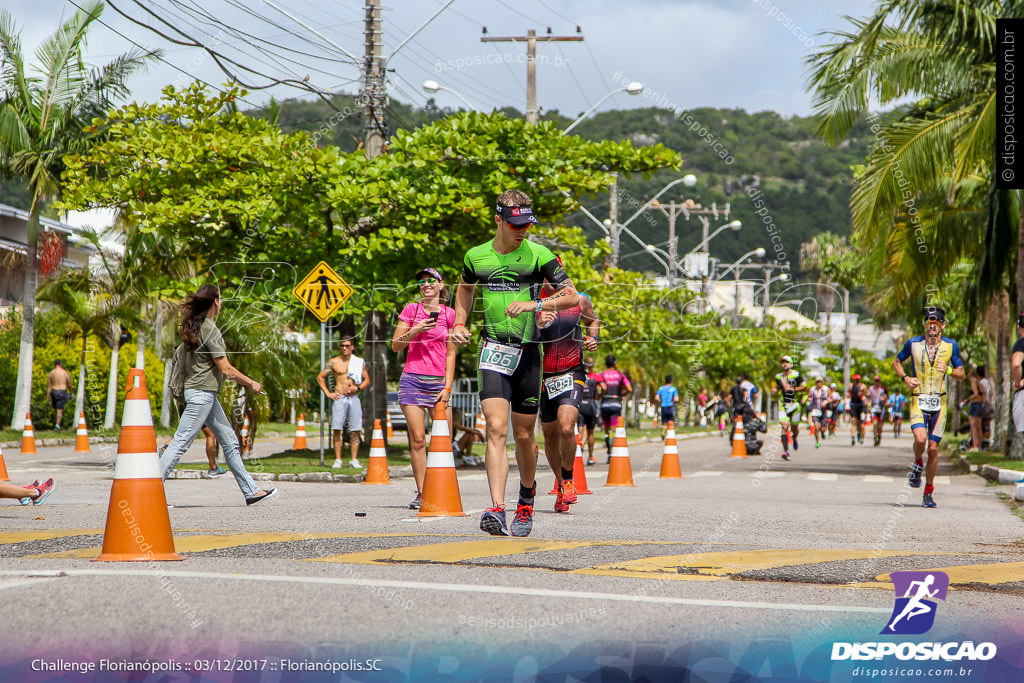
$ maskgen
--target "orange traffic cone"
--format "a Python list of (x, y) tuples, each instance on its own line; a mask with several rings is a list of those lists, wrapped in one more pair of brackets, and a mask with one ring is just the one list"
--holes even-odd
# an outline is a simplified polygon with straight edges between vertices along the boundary
[(663, 458), (659, 478), (662, 479), (681, 479), (682, 475), (679, 460), (676, 438), (673, 421), (669, 421), (667, 425), (666, 437), (663, 452)]
[(136, 561), (181, 560), (185, 558), (175, 552), (157, 451), (155, 434), (143, 369), (131, 368), (129, 372), (113, 482), (110, 497), (102, 551), (95, 561)]
[(606, 486), (634, 486), (632, 477), (628, 446), (625, 434), (624, 420), (620, 415), (615, 431)]
[(736, 415), (732, 440), (732, 448), (731, 457), (747, 457), (747, 453), (745, 439), (742, 416)]
[(244, 459), (248, 458), (251, 454), (251, 442), (249, 438), (249, 432), (250, 420), (247, 413), (244, 418), (243, 426), (241, 432), (241, 457)]
[(388, 467), (385, 444), (380, 420), (376, 418), (372, 435), (367, 472), (364, 484), (391, 484)]
[(429, 444), (420, 511), (416, 517), (464, 516), (458, 484), (448, 422), (444, 404), (439, 402), (435, 407)]
[(476, 441), (480, 442), (484, 442), (486, 438), (486, 420), (482, 411), (477, 416), (476, 421), (475, 428), (483, 434), (484, 434), (484, 438), (474, 437)]
[(293, 446), (293, 450), (300, 450), (308, 448), (305, 429), (304, 414), (300, 414), (297, 424), (295, 438)]
[(21, 454), (37, 454), (36, 445), (34, 439), (34, 433), (30, 413), (26, 413), (26, 417), (21, 448)]
[(4, 460), (3, 455), (2, 445), (0, 445), (0, 481), (10, 481), (6, 468)]
[(77, 429), (75, 449), (74, 453), (86, 453), (91, 452), (90, 446), (88, 441), (87, 424), (84, 416), (84, 412), (80, 412), (79, 420)]
[(386, 420), (387, 440), (388, 444), (392, 440), (394, 435), (393, 432), (393, 426), (389, 412), (386, 416)]
[(592, 494), (593, 492), (588, 489), (587, 481), (585, 471), (585, 464), (582, 452), (582, 445), (580, 440), (578, 427), (574, 427), (576, 439), (576, 451), (573, 470), (573, 480), (577, 494)]

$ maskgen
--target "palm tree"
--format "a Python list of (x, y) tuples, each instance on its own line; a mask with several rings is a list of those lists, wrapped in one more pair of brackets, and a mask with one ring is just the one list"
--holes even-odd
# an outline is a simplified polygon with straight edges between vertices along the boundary
[(827, 264), (847, 248), (846, 239), (827, 231), (817, 235), (809, 242), (802, 244), (800, 250), (800, 268), (806, 275), (814, 280), (816, 292), (826, 314), (826, 323), (827, 335), (831, 341), (831, 315), (835, 305), (835, 283), (828, 275)]
[(40, 218), (61, 194), (60, 179), (66, 154), (86, 149), (91, 120), (107, 113), (114, 100), (127, 95), (126, 80), (158, 53), (134, 50), (120, 56), (102, 67), (91, 69), (84, 63), (82, 54), (89, 26), (101, 15), (103, 4), (97, 0), (92, 0), (63, 24), (38, 47), (36, 66), (28, 70), (12, 12), (0, 10), (0, 172), (0, 178), (19, 178), (27, 182), (31, 198), (28, 224), (21, 341), (12, 426), (21, 430), (30, 398), (34, 341), (34, 319), (37, 283), (37, 256)]
[[(995, 165), (993, 140), (996, 123), (996, 19), (1022, 15), (1023, 0), (883, 0), (868, 19), (850, 19), (854, 32), (831, 32), (838, 40), (808, 58), (819, 134), (832, 144), (838, 143), (867, 112), (872, 99), (882, 106), (916, 100), (887, 118), (868, 118), (876, 143), (863, 168), (858, 171), (851, 199), (852, 219), (859, 243), (890, 252), (898, 269), (900, 260), (916, 266), (915, 252), (926, 254), (933, 274), (962, 256), (963, 240), (957, 239), (966, 222), (987, 238), (972, 241), (978, 248), (975, 301), (988, 301), (1001, 287), (1004, 273), (1016, 271), (1018, 299), (1024, 298), (1024, 261), (1015, 264), (1015, 251), (1006, 247), (1024, 234), (1024, 203), (1019, 207), (1010, 191), (984, 191), (994, 186)], [(921, 213), (947, 213), (934, 223), (933, 239), (921, 242)], [(975, 199), (980, 183), (985, 204), (964, 203), (968, 195)], [(1015, 219), (1004, 209), (1020, 207)]]
[(74, 335), (80, 335), (82, 343), (75, 409), (76, 418), (84, 409), (84, 398), (87, 342), (90, 335), (97, 334), (108, 328), (118, 320), (130, 318), (135, 313), (134, 306), (124, 304), (117, 295), (112, 296), (102, 280), (95, 277), (86, 269), (66, 270), (41, 287), (38, 293), (38, 299), (55, 305), (69, 317), (74, 327)]

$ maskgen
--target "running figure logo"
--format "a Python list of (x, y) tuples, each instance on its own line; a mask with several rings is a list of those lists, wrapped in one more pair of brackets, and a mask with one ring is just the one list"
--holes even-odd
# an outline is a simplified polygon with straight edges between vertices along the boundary
[(892, 614), (886, 626), (880, 633), (911, 635), (925, 633), (933, 626), (937, 604), (933, 599), (945, 600), (949, 585), (948, 575), (940, 571), (905, 571), (890, 573), (897, 596)]

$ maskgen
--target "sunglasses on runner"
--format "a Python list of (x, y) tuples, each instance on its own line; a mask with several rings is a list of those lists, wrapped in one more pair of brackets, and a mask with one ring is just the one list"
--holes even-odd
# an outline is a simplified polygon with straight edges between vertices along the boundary
[(423, 286), (429, 284), (436, 284), (440, 281), (433, 277), (429, 278), (425, 278), (417, 280), (418, 286)]
[(528, 223), (520, 225), (516, 225), (508, 222), (509, 227), (513, 230), (517, 231), (521, 231), (526, 230), (530, 228), (532, 224)]

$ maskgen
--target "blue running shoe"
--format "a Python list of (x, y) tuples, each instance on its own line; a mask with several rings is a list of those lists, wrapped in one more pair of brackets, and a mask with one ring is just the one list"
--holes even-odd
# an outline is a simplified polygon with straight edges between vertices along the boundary
[(492, 535), (505, 536), (510, 535), (506, 525), (505, 510), (505, 505), (501, 505), (493, 507), (486, 508), (480, 520), (480, 529)]
[(936, 508), (937, 506), (933, 499), (932, 494), (924, 494), (923, 498), (922, 507), (925, 508)]
[(216, 469), (211, 469), (201, 475), (203, 476), (201, 477), (211, 479), (220, 478), (225, 476), (230, 472), (219, 465)]
[(517, 508), (515, 516), (511, 525), (511, 535), (518, 537), (525, 537), (529, 535), (532, 529), (534, 510), (534, 506), (519, 502)]
[(54, 480), (51, 478), (46, 481), (34, 487), (37, 491), (39, 495), (32, 500), (33, 505), (40, 505), (52, 492), (55, 487)]
[(907, 476), (909, 484), (912, 488), (917, 488), (921, 486), (921, 472), (923, 471), (923, 467), (915, 463), (912, 467), (912, 471)]

